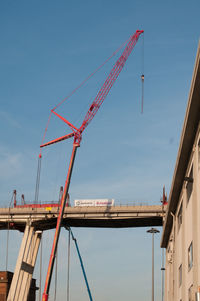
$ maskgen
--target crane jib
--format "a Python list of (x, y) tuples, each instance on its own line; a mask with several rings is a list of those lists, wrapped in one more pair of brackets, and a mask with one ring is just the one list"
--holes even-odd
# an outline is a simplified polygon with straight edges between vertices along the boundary
[(112, 87), (123, 68), (127, 59), (132, 51), (138, 40), (140, 35), (145, 31), (142, 30), (138, 30), (130, 37), (129, 41), (122, 54), (113, 67), (105, 81), (94, 100), (90, 106), (81, 125), (79, 129), (78, 129), (71, 123), (63, 117), (59, 115), (59, 114), (55, 112), (56, 107), (52, 110), (50, 111), (59, 117), (62, 120), (70, 127), (74, 134), (72, 135), (73, 134), (66, 135), (62, 137), (51, 141), (41, 145), (41, 147), (42, 147), (65, 140), (74, 136), (74, 141), (76, 141), (78, 136), (80, 137), (79, 141), (80, 143), (81, 137), (81, 136), (83, 132), (92, 120), (98, 111), (101, 105), (105, 99)]
[(143, 32), (143, 30), (137, 30), (133, 36), (132, 35), (126, 47), (121, 56), (117, 61), (110, 72), (102, 87), (99, 91), (95, 99), (91, 105), (84, 119), (80, 128), (78, 129), (74, 126), (68, 121), (64, 118), (54, 112), (56, 107), (51, 111), (56, 115), (64, 121), (72, 129), (72, 133), (53, 140), (40, 146), (43, 147), (55, 143), (59, 142), (74, 136), (74, 140), (72, 153), (68, 170), (67, 176), (61, 201), (59, 215), (57, 219), (56, 229), (50, 258), (48, 268), (43, 295), (42, 297), (42, 301), (48, 301), (49, 291), (54, 263), (55, 256), (57, 248), (60, 232), (64, 211), (66, 203), (66, 196), (68, 193), (72, 171), (74, 163), (77, 148), (80, 146), (81, 139), (82, 137), (82, 133), (94, 117), (108, 94), (113, 85), (120, 73), (127, 59), (137, 42), (139, 37)]

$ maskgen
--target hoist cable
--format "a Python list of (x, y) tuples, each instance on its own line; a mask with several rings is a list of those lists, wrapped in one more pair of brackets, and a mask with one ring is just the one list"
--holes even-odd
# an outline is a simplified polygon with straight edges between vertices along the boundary
[[(38, 203), (39, 193), (40, 178), (41, 172), (41, 158), (42, 160), (41, 148), (40, 151), (38, 158), (38, 163), (36, 179), (35, 196), (35, 203)], [(47, 124), (46, 125), (45, 130), (43, 135), (41, 144), (43, 144), (44, 141), (46, 136), (47, 131), (50, 121), (52, 113), (51, 111), (50, 114), (48, 118)]]
[(68, 99), (80, 88), (94, 75), (112, 58), (113, 57), (124, 47), (131, 38), (131, 37), (123, 43), (116, 51), (114, 51), (112, 55), (107, 59), (93, 72), (88, 76), (71, 92), (61, 101), (52, 109), (51, 110), (47, 123), (42, 140), (41, 146), (43, 144), (46, 136), (46, 134), (49, 124), (52, 115), (52, 111), (54, 111), (62, 104)]
[(9, 209), (11, 207), (14, 197), (13, 193), (9, 204)]
[(142, 40), (141, 46), (142, 48), (142, 55), (141, 62), (142, 74), (144, 74), (144, 33), (143, 31)]
[(38, 203), (39, 193), (40, 178), (41, 170), (41, 162), (42, 158), (41, 155), (39, 155), (38, 160), (37, 174), (36, 179), (35, 195), (35, 203)]
[[(41, 146), (43, 144), (45, 139), (48, 128), (52, 114), (52, 112), (50, 112), (47, 123), (45, 129), (42, 139)], [(40, 157), (41, 155), (41, 150), (40, 152)]]
[[(80, 83), (77, 87), (60, 102), (51, 110), (45, 129), (42, 139), (41, 145), (43, 145), (45, 139), (49, 124), (51, 119), (52, 113), (54, 111), (70, 97), (80, 88), (94, 75), (104, 66), (107, 62), (121, 50), (131, 38), (131, 37), (123, 43), (116, 51), (114, 51), (112, 55), (107, 59), (93, 72)], [(36, 179), (35, 198), (35, 203), (38, 203), (39, 193), (40, 178), (41, 168), (41, 160), (42, 156), (41, 153), (41, 149), (40, 152), (38, 162), (38, 166)]]
[(142, 89), (141, 102), (141, 112), (143, 115), (144, 101), (144, 77), (142, 77)]
[[(60, 180), (59, 176), (63, 166), (62, 162), (65, 160), (64, 155), (65, 155), (64, 152), (65, 150), (66, 152), (65, 145), (62, 144), (58, 149), (56, 155), (56, 157), (54, 161), (54, 174), (53, 185), (51, 186), (52, 190), (52, 200), (56, 202), (57, 200), (57, 196), (56, 196), (59, 185)], [(59, 203), (59, 198), (58, 201)]]
[(143, 32), (142, 41), (142, 48), (141, 63), (142, 74), (141, 77), (142, 89), (141, 94), (142, 92), (141, 97), (141, 113), (143, 113), (144, 101), (144, 34)]
[(58, 107), (70, 97), (81, 87), (95, 74), (112, 58), (114, 56), (125, 46), (130, 39), (131, 37), (123, 43), (114, 53), (113, 51), (113, 54), (107, 59), (93, 72), (80, 83), (74, 90), (59, 103), (52, 109), (52, 111), (56, 110)]

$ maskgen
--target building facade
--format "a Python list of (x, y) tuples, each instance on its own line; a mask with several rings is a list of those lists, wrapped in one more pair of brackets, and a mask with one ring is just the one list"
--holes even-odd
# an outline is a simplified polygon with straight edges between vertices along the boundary
[(180, 143), (174, 173), (168, 203), (167, 211), (163, 228), (161, 243), (161, 247), (166, 249), (165, 280), (165, 284), (164, 301), (193, 301), (200, 300), (200, 45), (199, 43), (191, 85), (186, 113), (180, 141)]

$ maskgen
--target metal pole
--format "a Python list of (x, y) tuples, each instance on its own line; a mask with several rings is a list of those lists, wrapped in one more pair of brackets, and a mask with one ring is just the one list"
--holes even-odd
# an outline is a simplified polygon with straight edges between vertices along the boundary
[(164, 247), (162, 250), (162, 265), (161, 269), (162, 275), (162, 301), (164, 301), (164, 273), (165, 269), (164, 264)]
[(69, 227), (68, 231), (69, 229), (68, 242), (68, 259), (67, 274), (67, 301), (69, 301), (69, 292), (70, 286), (69, 288), (70, 276), (70, 233), (71, 229)]
[(152, 233), (152, 301), (154, 301), (154, 233)]
[(154, 228), (151, 228), (151, 229), (147, 231), (147, 233), (151, 233), (152, 235), (152, 301), (154, 301), (154, 234), (159, 233), (160, 231)]
[(56, 301), (57, 293), (57, 277), (58, 263), (58, 249), (57, 249), (55, 257), (56, 262), (55, 271), (55, 282), (54, 297), (54, 301)]
[(39, 301), (41, 301), (41, 292), (42, 278), (42, 239), (41, 237), (40, 250), (40, 271), (39, 286)]
[(8, 256), (9, 242), (9, 220), (8, 222), (7, 232), (7, 236), (6, 251), (6, 269), (4, 270), (8, 271)]
[(86, 274), (82, 259), (79, 249), (77, 242), (73, 235), (72, 231), (70, 230), (73, 241), (74, 240), (76, 248), (80, 262), (83, 274), (87, 289), (90, 301), (93, 301), (89, 285)]

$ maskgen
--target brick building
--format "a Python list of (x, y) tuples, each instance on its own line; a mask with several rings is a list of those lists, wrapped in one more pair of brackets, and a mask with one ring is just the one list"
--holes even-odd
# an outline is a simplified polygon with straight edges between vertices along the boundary
[[(13, 273), (8, 271), (0, 271), (0, 301), (6, 301), (13, 275)], [(35, 301), (36, 299), (36, 290), (38, 289), (36, 286), (36, 281), (37, 280), (33, 279), (32, 280), (31, 286), (29, 294), (27, 301)]]

